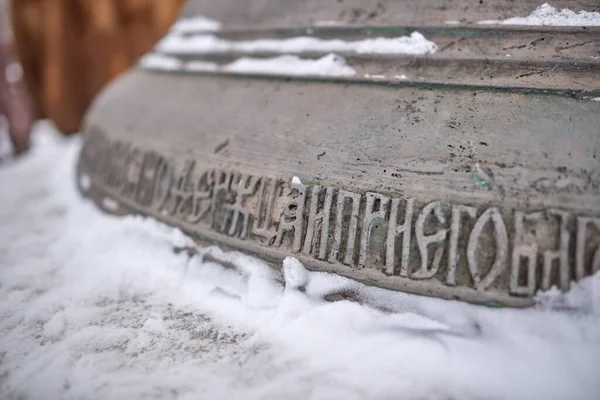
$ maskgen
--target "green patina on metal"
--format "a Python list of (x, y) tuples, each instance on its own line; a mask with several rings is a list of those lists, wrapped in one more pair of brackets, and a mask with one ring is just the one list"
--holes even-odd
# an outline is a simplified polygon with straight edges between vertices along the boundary
[(490, 188), (487, 182), (478, 175), (476, 171), (473, 176), (475, 184), (475, 186), (477, 189), (486, 190), (490, 190)]

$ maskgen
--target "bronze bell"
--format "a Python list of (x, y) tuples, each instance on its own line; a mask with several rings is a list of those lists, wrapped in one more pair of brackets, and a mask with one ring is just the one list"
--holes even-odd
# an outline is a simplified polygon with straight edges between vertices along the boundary
[(213, 242), (259, 256), (277, 266), (285, 256), (295, 256), (310, 269), (335, 273), (382, 287), (449, 299), (512, 306), (531, 306), (535, 292), (556, 286), (563, 291), (600, 268), (600, 27), (508, 25), (499, 21), (511, 16), (529, 14), (538, 4), (532, 0), (476, 3), (417, 0), (274, 1), (192, 0), (171, 32), (136, 68), (115, 82), (97, 98), (85, 121), (85, 141), (78, 168), (80, 188), (108, 211), (119, 214), (142, 213), (179, 227), (201, 242)]

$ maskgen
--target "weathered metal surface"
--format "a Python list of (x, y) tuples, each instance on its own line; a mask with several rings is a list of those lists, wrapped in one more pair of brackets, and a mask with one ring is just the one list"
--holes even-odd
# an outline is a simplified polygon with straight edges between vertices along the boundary
[[(196, 0), (188, 2), (186, 15), (202, 14), (219, 21), (227, 28), (247, 28), (302, 27), (311, 26), (320, 21), (337, 21), (356, 26), (372, 25), (377, 26), (441, 26), (447, 21), (457, 21), (465, 25), (483, 20), (499, 20), (517, 16), (526, 16), (543, 2), (538, 0), (523, 0), (519, 1), (505, 0), (496, 1), (462, 0), (342, 0), (338, 1), (324, 0), (256, 0), (245, 2), (230, 0), (221, 1), (207, 0)], [(576, 12), (583, 10), (592, 11), (599, 11), (600, 5), (596, 2), (588, 0), (554, 0), (550, 3), (557, 9), (568, 8)]]
[[(433, 70), (431, 79), (401, 81), (385, 79), (265, 76), (218, 73), (187, 74), (135, 70), (116, 82), (97, 100), (87, 120), (86, 137), (78, 170), (82, 189), (110, 212), (147, 214), (177, 226), (200, 240), (212, 241), (258, 255), (274, 263), (292, 254), (312, 269), (330, 271), (384, 287), (452, 299), (517, 306), (529, 305), (536, 290), (556, 286), (563, 290), (600, 269), (600, 103), (585, 99), (599, 94), (598, 61), (587, 54), (563, 53), (562, 68), (551, 68), (537, 80), (518, 81), (514, 75), (547, 61), (535, 50), (530, 57), (504, 68), (499, 60), (489, 62), (503, 79), (482, 83), (459, 67), (456, 78), (443, 77), (444, 62), (457, 65), (464, 61), (455, 54), (411, 57), (393, 56), (403, 66), (418, 58), (423, 69)], [(494, 58), (492, 46), (501, 47), (503, 40), (518, 48), (519, 36), (509, 29), (485, 28), (471, 35), (488, 44), (480, 52)], [(566, 41), (561, 35), (586, 35), (599, 30), (547, 29), (522, 33), (523, 40)], [(363, 57), (368, 73), (395, 67), (383, 57)], [(235, 58), (232, 54), (207, 54), (202, 59)], [(225, 30), (218, 35), (232, 37), (249, 34)], [(443, 36), (461, 35), (459, 31), (444, 27)], [(597, 36), (592, 48), (577, 46), (581, 52), (598, 50)], [(483, 59), (471, 44), (466, 52)], [(279, 35), (278, 31), (264, 31), (264, 35)], [(586, 58), (583, 64), (572, 62), (579, 57)]]

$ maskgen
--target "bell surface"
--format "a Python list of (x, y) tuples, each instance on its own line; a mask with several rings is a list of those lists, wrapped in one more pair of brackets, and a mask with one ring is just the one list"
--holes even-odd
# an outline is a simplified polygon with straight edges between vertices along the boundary
[[(149, 215), (181, 229), (203, 243), (214, 243), (261, 257), (277, 267), (286, 256), (296, 257), (309, 269), (335, 273), (370, 284), (406, 292), (491, 305), (524, 306), (533, 304), (535, 293), (555, 286), (562, 290), (600, 270), (600, 27), (512, 25), (499, 20), (531, 13), (538, 4), (531, 1), (486, 3), (423, 0), (389, 1), (191, 0), (179, 21), (140, 65), (111, 84), (96, 100), (86, 118), (84, 143), (78, 167), (79, 188), (109, 213)], [(570, 6), (570, 1), (557, 1), (554, 7)]]

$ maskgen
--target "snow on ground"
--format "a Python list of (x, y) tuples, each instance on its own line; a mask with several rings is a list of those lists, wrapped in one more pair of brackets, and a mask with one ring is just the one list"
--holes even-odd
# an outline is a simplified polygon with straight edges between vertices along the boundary
[(545, 3), (537, 7), (528, 17), (516, 17), (503, 20), (487, 20), (477, 22), (480, 24), (494, 24), (517, 25), (535, 25), (558, 26), (600, 26), (600, 12), (579, 11), (578, 13), (568, 9), (563, 9), (559, 10), (553, 7), (549, 3)]
[(586, 279), (565, 297), (553, 291), (540, 296), (537, 307), (524, 310), (494, 309), (382, 290), (323, 273), (309, 273), (293, 258), (285, 259), (282, 275), (259, 260), (236, 252), (224, 253), (214, 246), (193, 251), (173, 251), (193, 244), (183, 233), (147, 218), (105, 216), (75, 191), (74, 167), (81, 142), (79, 138), (60, 139), (46, 124), (37, 125), (33, 148), (25, 157), (0, 166), (0, 399), (131, 399), (135, 398), (232, 399), (596, 399), (599, 392), (598, 367), (600, 360), (600, 276)]

